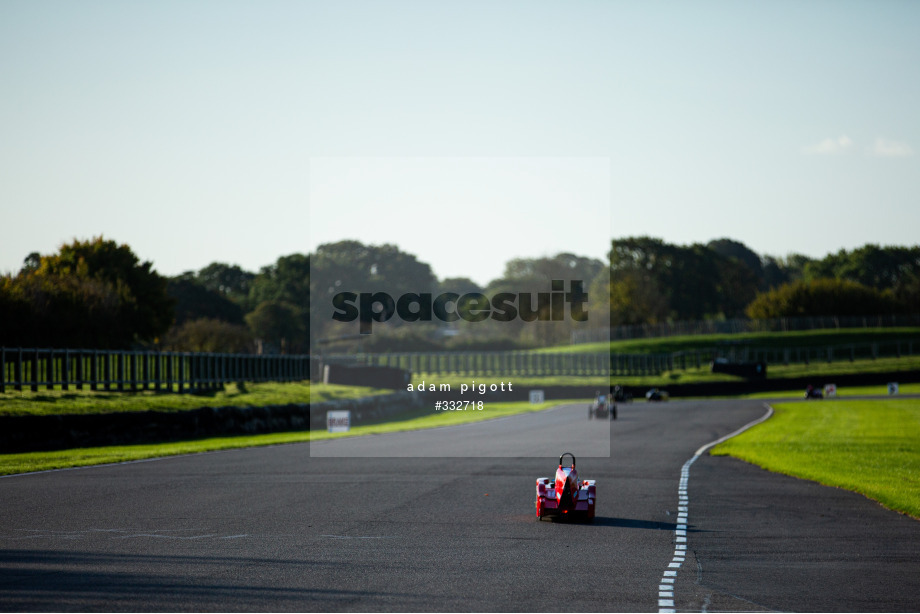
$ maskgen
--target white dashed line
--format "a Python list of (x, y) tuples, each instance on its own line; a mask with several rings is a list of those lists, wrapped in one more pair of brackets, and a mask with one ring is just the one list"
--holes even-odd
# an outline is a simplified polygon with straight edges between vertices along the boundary
[(766, 404), (767, 411), (764, 416), (744, 426), (730, 434), (704, 445), (697, 450), (692, 458), (685, 462), (681, 469), (678, 493), (678, 510), (677, 523), (674, 531), (675, 547), (674, 554), (660, 581), (658, 599), (658, 613), (676, 613), (673, 585), (676, 579), (677, 571), (685, 561), (688, 524), (689, 504), (688, 488), (689, 480), (689, 469), (696, 460), (710, 448), (723, 442), (768, 419), (773, 415), (773, 409)]

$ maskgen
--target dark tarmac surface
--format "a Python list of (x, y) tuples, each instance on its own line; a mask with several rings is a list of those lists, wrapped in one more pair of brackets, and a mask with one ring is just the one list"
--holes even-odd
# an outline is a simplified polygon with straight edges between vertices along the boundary
[[(699, 447), (765, 414), (759, 401), (674, 401), (663, 404), (622, 404), (617, 422), (593, 421), (591, 430), (610, 428), (610, 453), (561, 447), (553, 432), (579, 432), (587, 421), (587, 404), (505, 419), (494, 424), (315, 444), (301, 444), (196, 455), (128, 464), (0, 478), (0, 610), (9, 611), (658, 611), (660, 581), (675, 551), (680, 470)], [(687, 556), (675, 576), (673, 600), (678, 611), (915, 611), (920, 609), (920, 522), (886, 510), (859, 495), (769, 473), (732, 459), (701, 456), (690, 469)], [(598, 516), (593, 524), (540, 523), (533, 518), (535, 478), (552, 475), (561, 451), (576, 453), (580, 477), (597, 480)], [(496, 432), (518, 457), (490, 456)]]

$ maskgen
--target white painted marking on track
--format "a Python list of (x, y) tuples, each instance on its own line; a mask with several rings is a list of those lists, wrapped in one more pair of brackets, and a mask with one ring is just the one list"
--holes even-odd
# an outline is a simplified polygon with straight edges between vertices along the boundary
[(687, 460), (681, 468), (678, 493), (678, 521), (674, 531), (675, 535), (675, 552), (672, 560), (668, 565), (669, 569), (665, 570), (659, 588), (658, 613), (676, 613), (675, 600), (671, 599), (662, 599), (661, 597), (673, 597), (673, 593), (665, 595), (662, 586), (666, 583), (674, 583), (677, 572), (675, 568), (680, 568), (685, 559), (688, 526), (689, 498), (688, 493), (689, 471), (692, 464), (709, 449), (769, 419), (773, 414), (773, 408), (765, 404), (767, 411), (762, 417), (745, 425), (732, 433), (700, 447), (691, 459)]
[(320, 537), (335, 539), (347, 540), (354, 539), (366, 540), (377, 539), (390, 539), (393, 537), (387, 536), (360, 536), (338, 535), (321, 535)]
[(217, 537), (219, 536), (216, 534), (210, 534), (187, 536), (170, 535), (157, 533), (138, 533), (134, 534), (126, 535), (120, 537), (120, 539), (147, 538), (167, 539), (178, 540), (193, 540)]

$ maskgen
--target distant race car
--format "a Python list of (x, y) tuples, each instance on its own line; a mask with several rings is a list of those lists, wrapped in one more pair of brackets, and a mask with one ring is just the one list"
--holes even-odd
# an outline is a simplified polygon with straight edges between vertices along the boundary
[(632, 395), (626, 391), (623, 387), (619, 385), (611, 386), (611, 393), (615, 402), (624, 403), (628, 403), (632, 401)]
[(823, 399), (823, 393), (820, 388), (817, 388), (809, 384), (806, 389), (804, 397), (806, 400), (811, 399)]
[[(595, 480), (580, 480), (575, 467), (576, 461), (573, 454), (566, 452), (559, 457), (559, 463), (554, 479), (544, 477), (536, 479), (536, 519), (541, 520), (545, 517), (591, 521), (595, 518)], [(571, 457), (571, 466), (564, 466), (563, 459), (567, 455)]]
[(596, 418), (601, 419), (608, 419), (615, 420), (617, 417), (617, 407), (611, 395), (597, 395), (589, 407), (588, 415), (590, 419)]
[(645, 394), (646, 398), (648, 402), (657, 401), (667, 401), (669, 398), (667, 391), (660, 390), (656, 388), (652, 388)]

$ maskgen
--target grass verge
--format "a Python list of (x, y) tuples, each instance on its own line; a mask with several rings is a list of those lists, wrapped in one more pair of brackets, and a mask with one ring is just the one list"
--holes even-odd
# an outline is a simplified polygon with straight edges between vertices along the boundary
[(594, 386), (605, 391), (609, 385), (609, 378), (602, 376), (517, 376), (513, 375), (497, 376), (473, 376), (443, 375), (424, 373), (412, 374), (412, 384), (417, 387), (423, 383), (427, 386), (432, 384), (439, 386), (443, 384), (450, 385), (451, 390), (459, 391), (464, 384), (469, 386), (468, 391), (478, 390), (478, 386), (504, 383), (519, 387), (519, 389), (558, 386)]
[[(888, 395), (887, 387), (883, 385), (878, 385), (874, 386), (860, 386), (837, 388), (837, 398), (847, 398), (871, 396), (884, 396)], [(751, 399), (791, 399), (800, 400), (804, 398), (804, 390), (799, 390), (777, 391), (757, 393), (739, 396), (738, 398)], [(899, 394), (906, 395), (920, 394), (920, 383), (904, 384), (899, 385)], [(833, 401), (833, 399), (826, 399), (826, 401)]]
[(301, 442), (309, 441), (309, 432), (290, 432), (250, 436), (213, 438), (169, 443), (122, 446), (112, 446), (0, 455), (0, 475), (8, 475), (40, 471), (117, 463), (220, 450)]
[(602, 352), (609, 348), (610, 352), (628, 354), (706, 351), (722, 345), (734, 345), (767, 348), (818, 347), (832, 345), (873, 343), (877, 342), (920, 341), (920, 328), (914, 327), (835, 329), (819, 329), (806, 331), (760, 332), (737, 334), (715, 334), (675, 336), (631, 339), (542, 348), (533, 351), (539, 353), (563, 353)]
[(392, 419), (386, 422), (358, 426), (345, 433), (329, 433), (325, 431), (276, 433), (260, 435), (212, 438), (190, 441), (124, 446), (113, 446), (55, 451), (0, 455), (0, 475), (7, 475), (66, 468), (124, 462), (211, 451), (314, 441), (345, 437), (442, 427), (498, 418), (533, 411), (539, 411), (563, 404), (585, 401), (581, 399), (576, 401), (558, 400), (537, 404), (526, 402), (486, 402), (483, 411), (444, 411), (436, 412), (431, 408), (408, 413), (402, 418)]
[[(609, 379), (602, 376), (482, 376), (474, 377), (420, 373), (412, 375), (412, 384), (417, 385), (423, 382), (427, 384), (450, 384), (452, 389), (458, 389), (461, 384), (470, 384), (474, 379), (477, 384), (496, 384), (509, 381), (520, 387), (577, 386), (592, 386), (605, 390), (611, 381), (621, 385), (666, 388), (670, 385), (743, 381), (743, 378), (719, 373), (712, 373), (707, 362), (699, 368), (689, 367), (685, 370), (665, 371), (658, 375), (648, 375), (616, 376)], [(809, 364), (768, 365), (768, 379), (806, 378), (814, 378), (814, 385), (833, 383), (835, 378), (842, 378), (853, 374), (898, 372), (911, 373), (920, 371), (920, 355), (835, 362), (813, 362)]]
[(149, 391), (127, 392), (60, 390), (16, 391), (0, 394), (0, 415), (38, 415), (93, 414), (150, 411), (184, 411), (203, 407), (252, 406), (256, 407), (297, 403), (319, 402), (338, 399), (366, 397), (377, 394), (385, 394), (392, 391), (365, 387), (324, 384), (314, 384), (307, 381), (283, 383), (272, 382), (246, 383), (242, 388), (236, 384), (229, 384), (222, 390), (200, 393), (181, 394)]
[(711, 453), (716, 456), (729, 455), (772, 471), (860, 493), (888, 508), (920, 519), (920, 399), (893, 398), (877, 400), (838, 399), (818, 402), (782, 403), (774, 405), (775, 415), (769, 420), (714, 448)]

